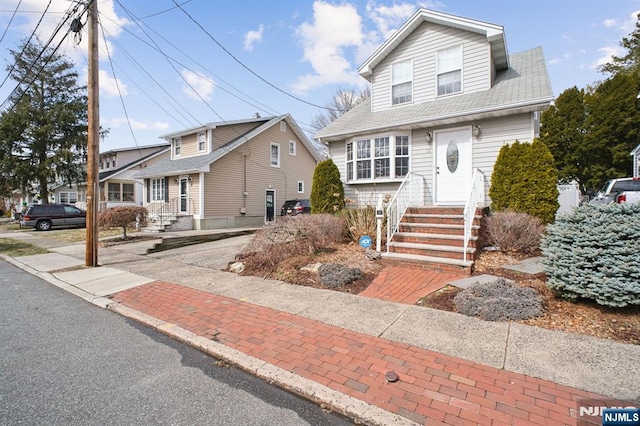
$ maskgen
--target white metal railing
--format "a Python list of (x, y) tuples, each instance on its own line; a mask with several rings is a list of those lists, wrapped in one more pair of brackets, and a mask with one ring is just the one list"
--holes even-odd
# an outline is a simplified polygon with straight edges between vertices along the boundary
[(387, 253), (389, 250), (389, 242), (398, 229), (400, 221), (404, 215), (408, 207), (422, 205), (424, 204), (424, 190), (425, 180), (424, 176), (417, 173), (409, 172), (401, 184), (399, 188), (389, 203), (387, 207)]
[(464, 250), (463, 255), (463, 260), (467, 261), (467, 249), (471, 234), (473, 222), (474, 221), (477, 207), (484, 205), (485, 196), (484, 173), (476, 167), (473, 172), (472, 183), (472, 187), (464, 209), (464, 242), (463, 246)]

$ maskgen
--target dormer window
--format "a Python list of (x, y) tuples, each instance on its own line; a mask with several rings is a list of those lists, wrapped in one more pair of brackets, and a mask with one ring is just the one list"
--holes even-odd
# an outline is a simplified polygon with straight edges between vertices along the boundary
[(438, 96), (446, 95), (454, 93), (458, 93), (462, 91), (462, 46), (458, 46), (442, 50), (437, 52), (437, 86), (438, 84), (437, 90)]
[(392, 104), (395, 105), (407, 103), (412, 101), (412, 91), (413, 69), (413, 65), (411, 61), (407, 61), (405, 62), (399, 62), (392, 65)]

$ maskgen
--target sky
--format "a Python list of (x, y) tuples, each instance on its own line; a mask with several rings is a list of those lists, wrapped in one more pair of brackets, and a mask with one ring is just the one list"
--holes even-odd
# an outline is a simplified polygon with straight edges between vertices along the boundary
[[(161, 143), (162, 135), (209, 123), (251, 118), (257, 113), (264, 117), (289, 113), (310, 137), (315, 132), (310, 124), (339, 88), (365, 89), (367, 82), (356, 72), (359, 66), (420, 7), (504, 26), (509, 54), (542, 46), (555, 97), (573, 86), (581, 88), (607, 77), (597, 71), (597, 67), (609, 61), (612, 55), (622, 55), (620, 40), (634, 31), (640, 7), (640, 0), (540, 0), (534, 1), (494, 0), (419, 1), (363, 0), (243, 0), (98, 0), (100, 31), (99, 65), (100, 125), (110, 132), (100, 143), (100, 151)], [(0, 0), (0, 81), (4, 80), (13, 62), (9, 50), (17, 50), (21, 42), (34, 32), (46, 43), (77, 0)], [(53, 47), (62, 40), (59, 51), (75, 63), (82, 85), (87, 82), (87, 25), (79, 35), (61, 38), (69, 26), (67, 22), (53, 42)], [(17, 83), (8, 78), (0, 88), (0, 102), (4, 102)], [(86, 14), (78, 15), (81, 22), (86, 23)]]

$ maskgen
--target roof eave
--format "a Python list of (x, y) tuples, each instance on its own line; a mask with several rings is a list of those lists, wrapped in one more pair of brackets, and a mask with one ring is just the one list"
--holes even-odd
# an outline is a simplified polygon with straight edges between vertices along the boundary
[(537, 111), (548, 108), (554, 97), (547, 97), (537, 99), (493, 107), (473, 110), (468, 110), (456, 113), (430, 117), (426, 120), (412, 120), (404, 122), (399, 122), (383, 127), (375, 127), (359, 129), (357, 131), (327, 135), (317, 138), (326, 143), (335, 142), (351, 138), (359, 135), (382, 131), (386, 131), (399, 128), (416, 128), (430, 126), (432, 127), (451, 124), (459, 121), (463, 117), (468, 120), (478, 120), (503, 116), (512, 114)]

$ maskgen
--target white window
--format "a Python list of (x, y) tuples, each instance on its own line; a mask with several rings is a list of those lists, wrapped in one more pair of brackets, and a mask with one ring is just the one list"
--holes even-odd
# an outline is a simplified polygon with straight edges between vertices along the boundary
[(180, 156), (181, 154), (181, 138), (175, 138), (173, 139), (174, 151), (174, 156)]
[(353, 179), (353, 168), (354, 170), (353, 161), (354, 160), (353, 153), (353, 142), (349, 142), (346, 147), (347, 167), (347, 181), (352, 181)]
[(390, 150), (389, 137), (384, 137), (380, 138), (376, 138), (374, 141), (375, 147), (375, 158), (374, 162), (375, 168), (375, 178), (386, 177), (390, 177)]
[(281, 121), (280, 124), (280, 128), (281, 132), (286, 132), (287, 130), (287, 126), (285, 121)]
[(134, 193), (134, 183), (113, 183), (109, 182), (108, 185), (108, 201), (113, 202), (135, 202)]
[(204, 132), (199, 132), (197, 136), (198, 150), (199, 151), (205, 151), (206, 149), (206, 133)]
[(270, 150), (270, 163), (272, 167), (280, 167), (280, 145), (275, 143), (271, 143)]
[(59, 203), (66, 204), (74, 204), (78, 201), (78, 197), (76, 192), (60, 192), (59, 195)]
[(400, 179), (408, 174), (410, 161), (409, 156), (409, 135), (386, 135), (374, 138), (354, 141), (346, 143), (346, 181), (350, 182), (395, 179)]
[(392, 66), (392, 105), (396, 105), (411, 102), (412, 100), (412, 89), (413, 69), (413, 65), (411, 61), (394, 63)]
[(295, 156), (296, 154), (296, 141), (289, 140), (289, 155)]
[(438, 74), (437, 79), (437, 92), (439, 96), (454, 93), (462, 92), (462, 46), (457, 46), (448, 49), (442, 50), (437, 53), (437, 70)]
[(304, 193), (304, 181), (298, 181), (298, 193)]
[(409, 136), (396, 136), (395, 141), (395, 176), (398, 177), (407, 176), (409, 169)]
[(116, 158), (114, 154), (111, 158), (112, 158), (112, 167), (115, 168), (116, 166)]
[(151, 201), (164, 201), (165, 189), (165, 179), (151, 179)]
[(370, 140), (358, 140), (356, 143), (356, 156), (357, 160), (356, 164), (357, 168), (357, 179), (371, 179), (371, 155)]

